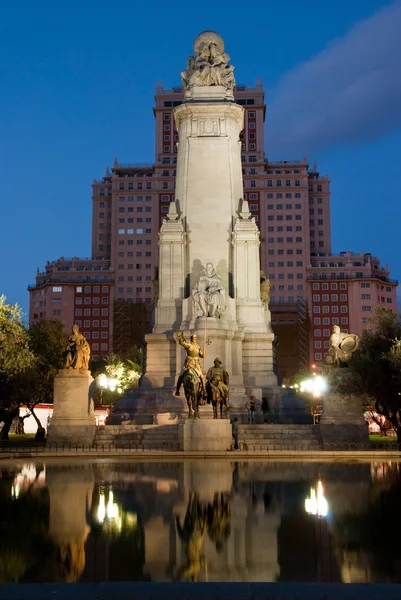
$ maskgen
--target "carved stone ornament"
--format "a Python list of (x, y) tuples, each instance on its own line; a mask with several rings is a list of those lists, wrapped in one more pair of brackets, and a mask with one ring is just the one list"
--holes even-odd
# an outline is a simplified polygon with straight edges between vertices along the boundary
[(212, 263), (208, 262), (206, 266), (204, 274), (199, 277), (192, 292), (192, 297), (195, 310), (199, 316), (214, 317), (220, 317), (225, 309), (225, 290), (222, 282), (215, 270)]
[(187, 70), (181, 72), (182, 84), (185, 91), (189, 90), (195, 86), (222, 86), (228, 90), (233, 90), (235, 86), (234, 69), (233, 65), (228, 65), (230, 58), (228, 54), (224, 52), (224, 43), (220, 35), (213, 31), (205, 31), (198, 35), (194, 43), (194, 50), (195, 56), (189, 56)]

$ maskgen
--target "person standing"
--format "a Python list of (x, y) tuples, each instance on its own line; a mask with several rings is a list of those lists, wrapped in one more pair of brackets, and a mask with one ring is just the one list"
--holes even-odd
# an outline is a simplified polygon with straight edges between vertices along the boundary
[(234, 450), (238, 450), (239, 448), (238, 438), (239, 428), (238, 419), (235, 417), (232, 422), (232, 435), (234, 442)]
[(248, 413), (248, 423), (252, 424), (255, 422), (255, 418), (256, 402), (255, 396), (250, 396), (248, 401), (245, 406), (246, 409), (247, 407)]
[(266, 397), (263, 397), (261, 407), (263, 415), (263, 422), (267, 424), (268, 422), (268, 418), (269, 406), (268, 401)]

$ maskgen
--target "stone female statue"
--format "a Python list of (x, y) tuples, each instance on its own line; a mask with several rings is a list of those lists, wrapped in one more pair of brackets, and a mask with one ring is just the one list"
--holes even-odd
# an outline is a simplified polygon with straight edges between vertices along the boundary
[(72, 328), (72, 333), (69, 337), (65, 353), (66, 359), (65, 369), (71, 369), (69, 368), (80, 370), (80, 369), (87, 370), (89, 369), (90, 347), (86, 339), (79, 331), (79, 327), (75, 324)]

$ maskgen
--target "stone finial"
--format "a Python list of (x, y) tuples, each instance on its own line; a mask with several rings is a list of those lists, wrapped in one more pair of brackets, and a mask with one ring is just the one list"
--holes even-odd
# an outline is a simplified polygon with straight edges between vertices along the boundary
[(177, 209), (176, 201), (174, 200), (173, 200), (170, 202), (169, 211), (167, 214), (168, 221), (169, 220), (177, 220), (179, 216)]
[(252, 215), (249, 209), (249, 204), (247, 200), (241, 199), (240, 200), (240, 206), (239, 215), (241, 219), (250, 219)]

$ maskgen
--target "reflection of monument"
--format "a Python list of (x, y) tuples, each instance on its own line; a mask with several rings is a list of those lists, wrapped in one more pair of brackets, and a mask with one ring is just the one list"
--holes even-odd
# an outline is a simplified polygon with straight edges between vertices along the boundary
[(59, 549), (60, 577), (62, 581), (71, 582), (77, 582), (85, 569), (85, 543), (90, 530), (88, 523), (88, 515), (91, 507), (94, 484), (94, 476), (92, 470), (85, 468), (70, 470), (65, 469), (49, 468), (47, 472), (46, 479), (50, 500), (49, 533)]
[(158, 412), (184, 410), (185, 404), (172, 396), (173, 387), (182, 368), (184, 356), (173, 335), (180, 329), (186, 337), (195, 332), (206, 353), (203, 368), (206, 372), (215, 356), (220, 356), (230, 377), (230, 402), (232, 410), (242, 410), (245, 402), (245, 389), (261, 400), (263, 390), (270, 395), (278, 391), (276, 377), (273, 371), (273, 334), (270, 327), (270, 312), (267, 305), (262, 303), (260, 284), (259, 230), (246, 201), (242, 200), (243, 190), (240, 135), (244, 121), (244, 110), (233, 98), (233, 68), (227, 64), (230, 57), (224, 53), (224, 44), (218, 33), (207, 31), (200, 34), (194, 42), (194, 56), (190, 58), (187, 70), (182, 73), (186, 99), (173, 110), (179, 136), (176, 179), (176, 201), (172, 203), (159, 232), (159, 288), (153, 333), (147, 336), (146, 369), (135, 397), (137, 413), (149, 411), (149, 400), (151, 396)]
[(54, 380), (54, 406), (53, 415), (48, 430), (48, 443), (93, 443), (95, 431), (95, 421), (93, 403), (90, 392), (93, 379), (88, 369), (90, 356), (90, 346), (86, 339), (79, 331), (78, 325), (74, 325), (66, 347), (65, 356), (66, 361), (64, 369), (60, 369)]

